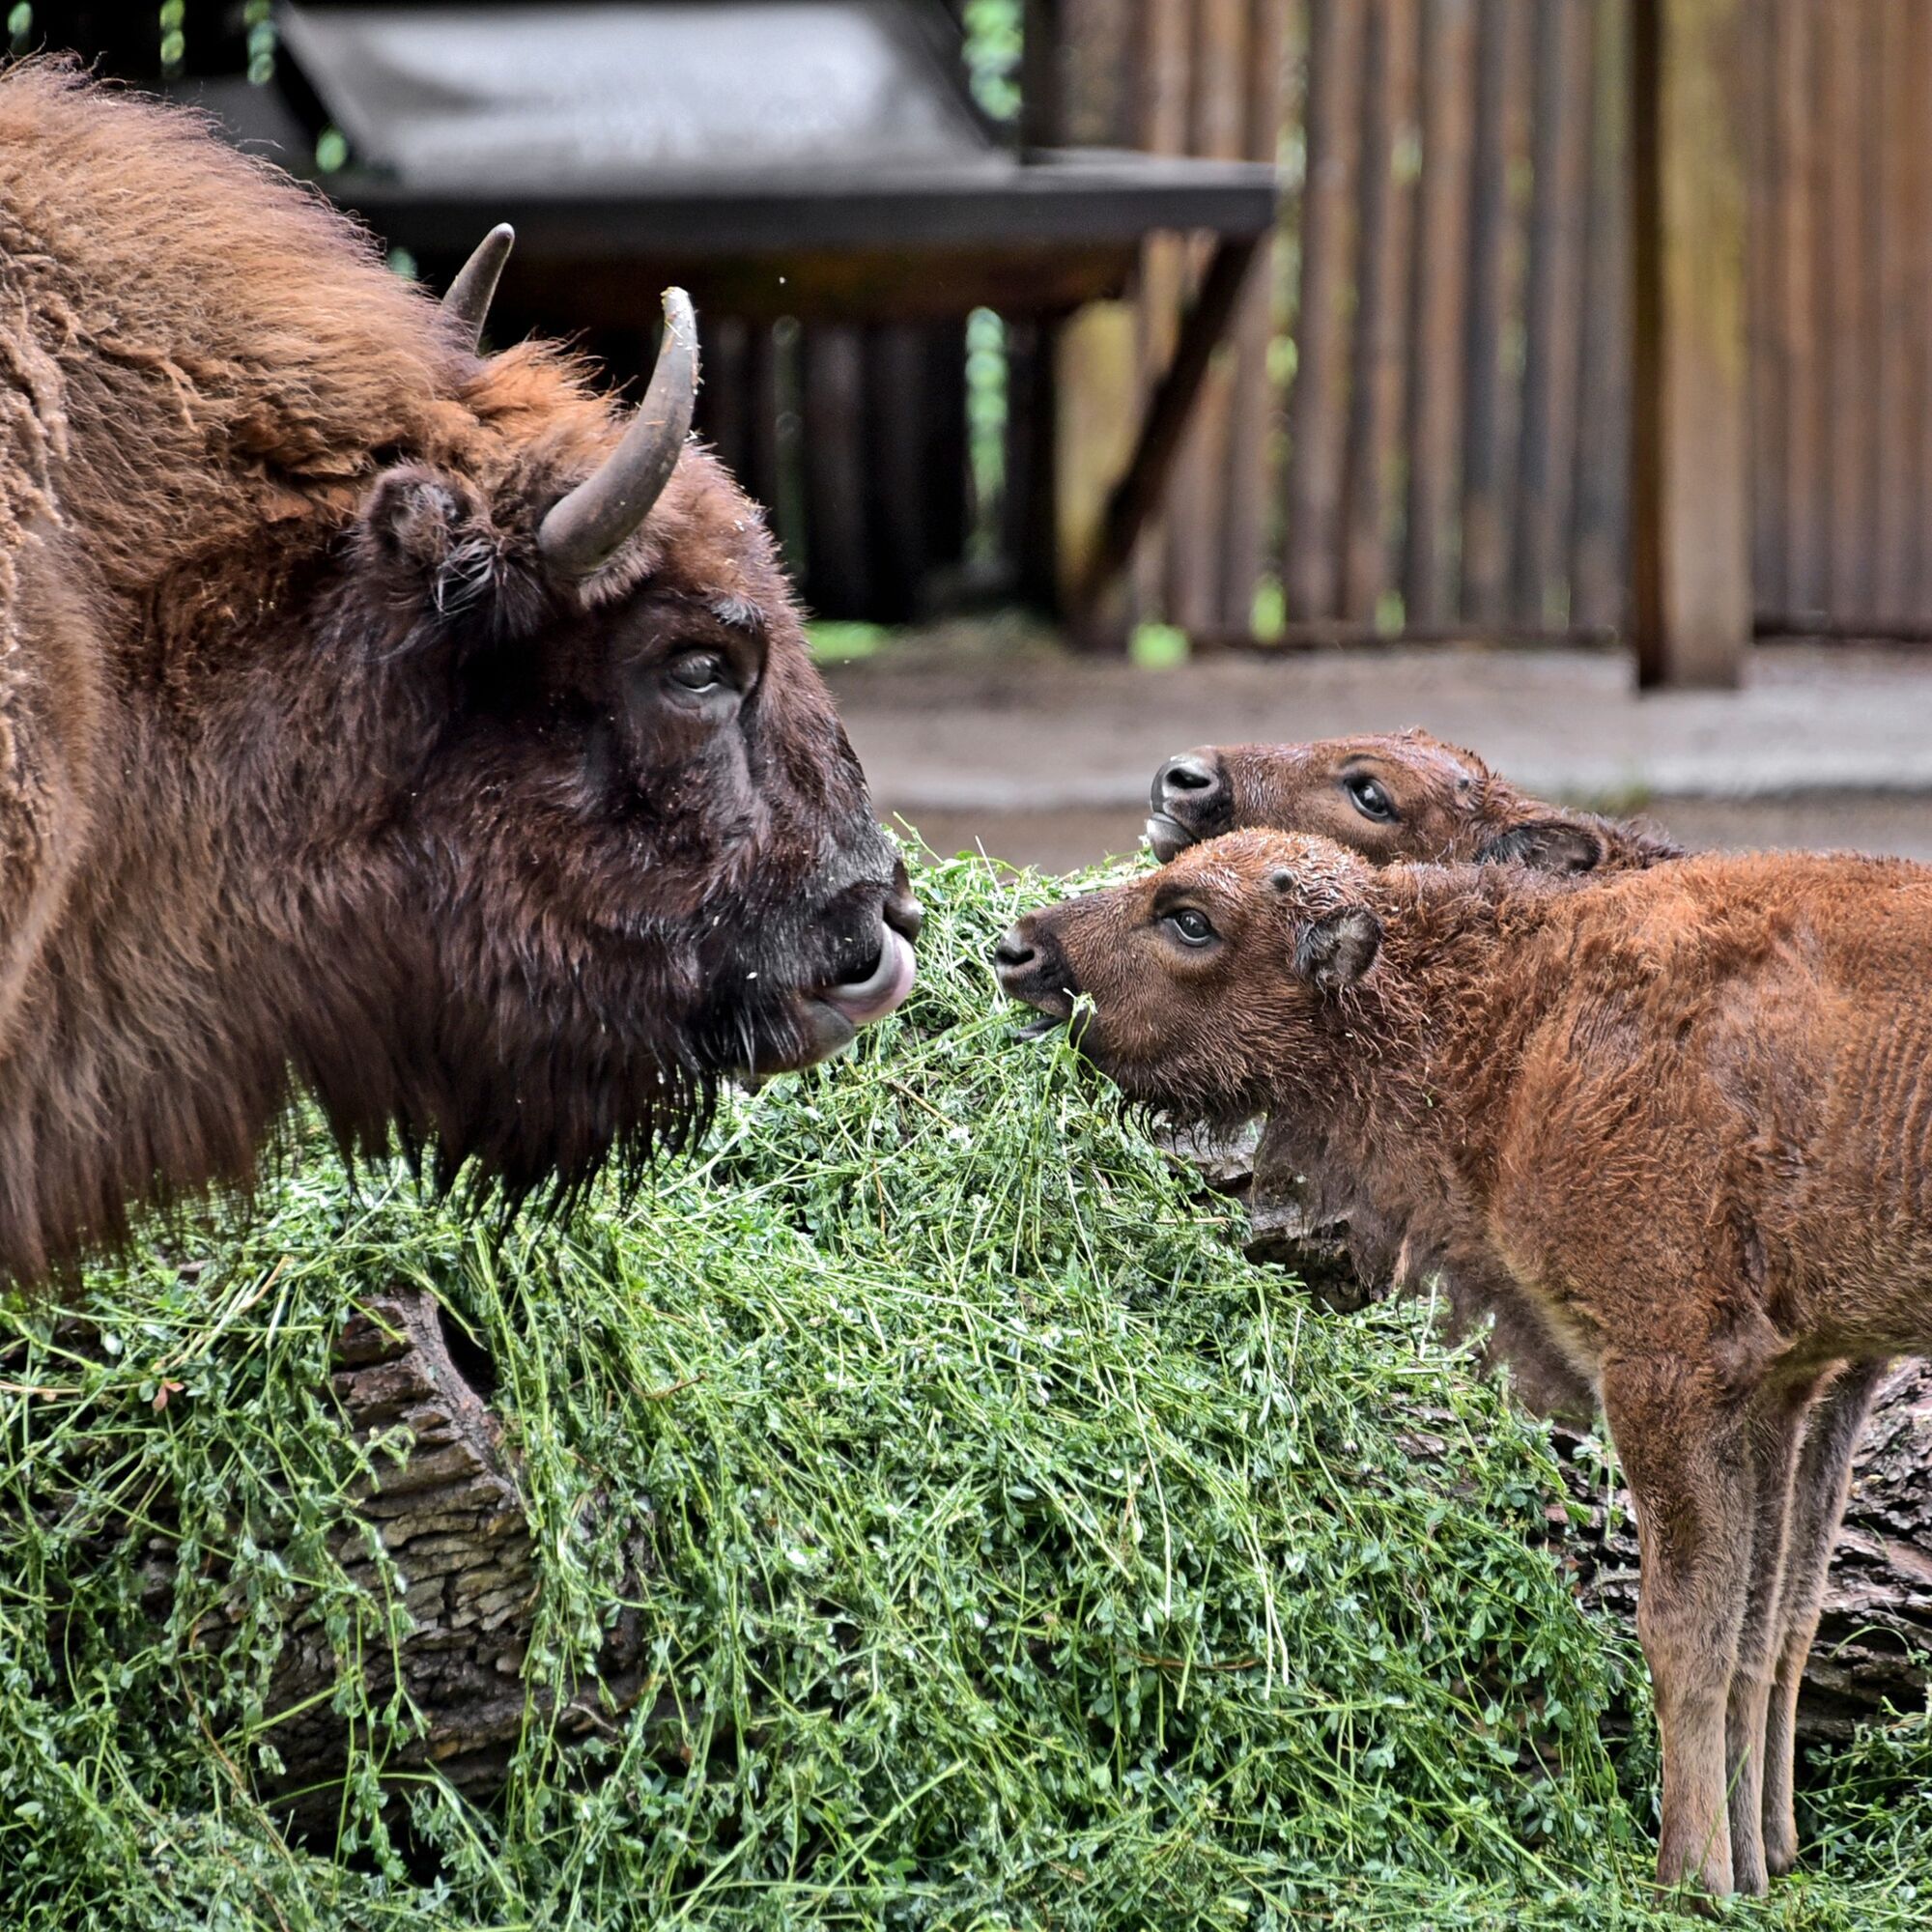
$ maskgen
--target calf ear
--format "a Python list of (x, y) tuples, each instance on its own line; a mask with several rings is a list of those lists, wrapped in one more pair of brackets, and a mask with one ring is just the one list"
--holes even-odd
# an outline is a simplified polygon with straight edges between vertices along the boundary
[(1380, 923), (1365, 908), (1353, 907), (1329, 916), (1305, 928), (1297, 941), (1294, 957), (1295, 972), (1324, 991), (1337, 991), (1356, 983), (1369, 972), (1378, 954), (1381, 937)]
[(1478, 864), (1513, 864), (1554, 874), (1578, 874), (1598, 869), (1607, 855), (1607, 843), (1599, 831), (1580, 819), (1552, 816), (1513, 826), (1483, 846), (1475, 856)]

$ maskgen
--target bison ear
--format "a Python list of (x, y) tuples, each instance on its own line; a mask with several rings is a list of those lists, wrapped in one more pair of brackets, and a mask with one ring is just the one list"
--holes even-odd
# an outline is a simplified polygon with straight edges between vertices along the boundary
[(424, 588), (441, 611), (469, 599), (457, 593), (480, 575), (487, 583), (492, 551), (487, 509), (467, 481), (412, 463), (389, 469), (377, 480), (365, 501), (361, 519), (365, 543), (379, 566)]
[(1475, 855), (1478, 864), (1511, 864), (1552, 874), (1578, 874), (1598, 869), (1607, 856), (1607, 843), (1599, 831), (1582, 820), (1562, 816), (1552, 816), (1513, 826), (1483, 846)]
[(1354, 907), (1331, 915), (1304, 928), (1296, 944), (1293, 968), (1299, 976), (1325, 991), (1339, 991), (1357, 982), (1369, 972), (1378, 953), (1382, 928), (1374, 914), (1364, 908)]

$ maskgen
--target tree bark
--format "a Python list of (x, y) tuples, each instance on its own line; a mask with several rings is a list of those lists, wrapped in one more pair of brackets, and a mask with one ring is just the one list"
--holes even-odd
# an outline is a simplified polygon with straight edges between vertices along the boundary
[[(1924, 1706), (1932, 1670), (1932, 1365), (1913, 1360), (1893, 1369), (1876, 1397), (1857, 1463), (1817, 1641), (1804, 1679), (1798, 1719), (1801, 1737), (1813, 1742), (1846, 1738), (1858, 1722)], [(1183, 1135), (1174, 1146), (1214, 1190), (1239, 1197), (1249, 1208), (1248, 1254), (1291, 1268), (1331, 1310), (1352, 1313), (1389, 1291), (1362, 1283), (1351, 1264), (1346, 1222), (1312, 1216), (1291, 1175), (1271, 1173), (1256, 1132), (1230, 1143), (1209, 1146)], [(1634, 1624), (1639, 1552), (1628, 1491), (1606, 1483), (1597, 1443), (1569, 1427), (1553, 1424), (1552, 1440), (1572, 1501), (1582, 1508), (1579, 1522), (1559, 1503), (1549, 1508), (1550, 1540), (1580, 1599)]]
[[(487, 1357), (449, 1321), (428, 1290), (408, 1286), (366, 1300), (336, 1341), (331, 1382), (345, 1418), (361, 1443), (407, 1431), (408, 1452), (398, 1463), (378, 1457), (378, 1474), (355, 1496), (358, 1524), (341, 1535), (334, 1552), (348, 1574), (380, 1600), (389, 1587), (367, 1548), (363, 1530), (373, 1529), (401, 1581), (411, 1629), (400, 1643), (371, 1643), (363, 1675), (371, 1707), (383, 1708), (399, 1687), (424, 1720), (420, 1734), (402, 1739), (384, 1753), (384, 1775), (434, 1769), (466, 1794), (483, 1801), (500, 1789), (529, 1715), (555, 1712), (561, 1736), (615, 1735), (616, 1719), (639, 1700), (647, 1679), (639, 1619), (625, 1610), (610, 1628), (592, 1672), (564, 1693), (525, 1682), (524, 1665), (540, 1591), (520, 1464), (488, 1400), (495, 1381)], [(276, 1721), (267, 1735), (286, 1768), (266, 1794), (295, 1833), (328, 1832), (338, 1818), (351, 1732), (334, 1700), (342, 1667), (313, 1605), (294, 1613), (273, 1668), (265, 1709)], [(143, 1599), (163, 1615), (175, 1583), (176, 1542), (157, 1533), (144, 1551)], [(195, 1641), (218, 1654), (241, 1612), (239, 1604), (201, 1621)], [(644, 1538), (627, 1551), (634, 1576), (649, 1567)]]

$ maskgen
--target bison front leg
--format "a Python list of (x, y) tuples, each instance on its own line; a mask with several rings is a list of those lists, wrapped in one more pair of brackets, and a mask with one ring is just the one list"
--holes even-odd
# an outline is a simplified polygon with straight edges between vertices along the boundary
[(1753, 1407), (1747, 1430), (1754, 1492), (1744, 1612), (1727, 1700), (1725, 1770), (1734, 1886), (1740, 1892), (1761, 1896), (1769, 1888), (1762, 1830), (1768, 1709), (1781, 1634), (1781, 1579), (1784, 1573), (1794, 1484), (1805, 1416), (1817, 1382), (1809, 1378), (1799, 1387), (1767, 1389)]
[(1797, 1468), (1779, 1604), (1777, 1644), (1765, 1733), (1762, 1809), (1765, 1855), (1769, 1872), (1780, 1876), (1794, 1868), (1797, 1853), (1794, 1791), (1795, 1728), (1801, 1687), (1815, 1636), (1850, 1484), (1852, 1465), (1877, 1388), (1889, 1364), (1883, 1359), (1844, 1365), (1812, 1406)]
[(1748, 1587), (1756, 1471), (1743, 1407), (1719, 1396), (1706, 1374), (1681, 1358), (1605, 1360), (1602, 1390), (1607, 1421), (1635, 1502), (1640, 1554), (1638, 1634), (1650, 1668), (1662, 1752), (1662, 1796), (1658, 1875), (1660, 1888), (1695, 1887), (1715, 1895), (1732, 1890), (1733, 1872), (1726, 1793), (1726, 1711)]

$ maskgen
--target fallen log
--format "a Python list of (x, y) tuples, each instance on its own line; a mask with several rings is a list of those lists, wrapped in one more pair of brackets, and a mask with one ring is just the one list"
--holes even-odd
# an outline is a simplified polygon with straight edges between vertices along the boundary
[[(1924, 1708), (1932, 1676), (1932, 1364), (1915, 1361), (1895, 1366), (1876, 1397), (1855, 1468), (1852, 1490), (1798, 1714), (1801, 1735), (1811, 1742), (1843, 1740), (1861, 1721)], [(1314, 1215), (1293, 1173), (1274, 1169), (1252, 1129), (1232, 1141), (1213, 1144), (1179, 1135), (1172, 1147), (1214, 1190), (1242, 1200), (1249, 1211), (1248, 1254), (1293, 1270), (1325, 1306), (1347, 1315), (1388, 1293), (1387, 1286), (1363, 1282), (1351, 1264), (1346, 1221)], [(1580, 1598), (1634, 1623), (1639, 1551), (1628, 1492), (1607, 1479), (1600, 1438), (1555, 1423), (1550, 1435), (1575, 1509), (1550, 1505), (1550, 1539)]]
[[(351, 1492), (355, 1520), (336, 1536), (333, 1552), (347, 1577), (383, 1604), (400, 1582), (405, 1633), (397, 1642), (367, 1642), (363, 1669), (369, 1710), (385, 1709), (400, 1692), (421, 1723), (398, 1722), (384, 1753), (384, 1778), (433, 1769), (469, 1797), (484, 1801), (499, 1790), (530, 1717), (555, 1714), (554, 1734), (565, 1741), (618, 1733), (618, 1719), (638, 1703), (647, 1683), (639, 1618), (627, 1608), (609, 1626), (592, 1670), (562, 1691), (526, 1681), (525, 1664), (538, 1605), (539, 1577), (519, 1462), (490, 1403), (495, 1378), (487, 1356), (445, 1314), (428, 1289), (412, 1285), (367, 1298), (346, 1324), (332, 1349), (331, 1392), (358, 1443), (385, 1445), (370, 1461), (375, 1473)], [(263, 1735), (284, 1767), (260, 1788), (296, 1833), (329, 1833), (339, 1815), (352, 1729), (338, 1707), (343, 1664), (314, 1601), (297, 1607), (285, 1628), (262, 1705), (270, 1723)], [(176, 1538), (157, 1528), (141, 1551), (141, 1597), (157, 1620), (166, 1613), (180, 1557)], [(246, 1608), (233, 1594), (195, 1623), (193, 1647), (217, 1659), (233, 1640)], [(641, 1536), (625, 1552), (632, 1576), (642, 1575), (650, 1559)]]

